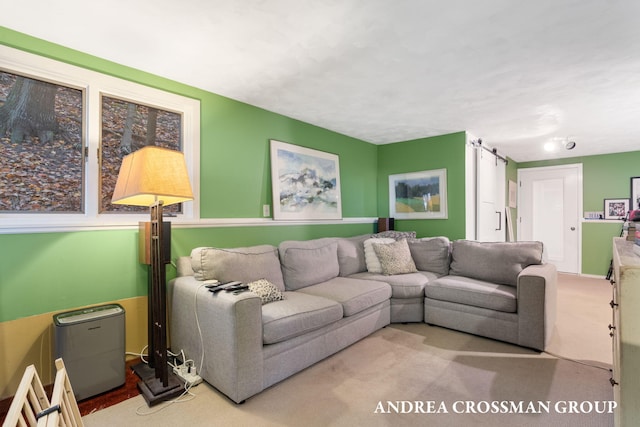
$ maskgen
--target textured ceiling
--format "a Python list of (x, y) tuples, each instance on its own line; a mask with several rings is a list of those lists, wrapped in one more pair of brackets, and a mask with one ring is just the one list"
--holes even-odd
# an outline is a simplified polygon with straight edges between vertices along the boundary
[[(245, 0), (111, 0), (107, 2), (22, 0), (3, 3), (0, 25), (129, 66), (134, 67), (379, 145), (465, 130), (516, 162), (640, 150), (640, 0)], [(544, 152), (544, 142), (575, 140), (576, 149)]]

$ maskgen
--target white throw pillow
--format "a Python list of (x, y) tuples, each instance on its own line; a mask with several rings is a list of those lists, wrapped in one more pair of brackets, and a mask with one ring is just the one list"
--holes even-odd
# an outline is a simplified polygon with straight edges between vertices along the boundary
[(387, 244), (394, 243), (396, 240), (392, 238), (371, 238), (364, 241), (365, 260), (368, 272), (373, 273), (382, 274), (382, 267), (377, 255), (373, 247), (373, 244)]

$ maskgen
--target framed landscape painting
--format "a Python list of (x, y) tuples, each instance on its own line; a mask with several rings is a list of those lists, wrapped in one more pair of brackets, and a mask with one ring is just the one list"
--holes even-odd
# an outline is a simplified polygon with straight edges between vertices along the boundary
[(389, 188), (390, 216), (402, 219), (448, 219), (447, 208), (447, 194), (446, 169), (434, 170), (392, 175), (389, 176)]
[(307, 220), (342, 219), (340, 184), (339, 159), (337, 155), (290, 144), (280, 141), (270, 140), (273, 201), (273, 214), (275, 220)]

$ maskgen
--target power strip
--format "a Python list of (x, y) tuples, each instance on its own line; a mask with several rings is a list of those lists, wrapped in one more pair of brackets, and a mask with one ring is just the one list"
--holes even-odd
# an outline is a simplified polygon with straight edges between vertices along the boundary
[(192, 387), (197, 385), (201, 383), (202, 379), (196, 372), (196, 368), (193, 366), (186, 366), (183, 364), (173, 368), (173, 372), (184, 381), (187, 387)]

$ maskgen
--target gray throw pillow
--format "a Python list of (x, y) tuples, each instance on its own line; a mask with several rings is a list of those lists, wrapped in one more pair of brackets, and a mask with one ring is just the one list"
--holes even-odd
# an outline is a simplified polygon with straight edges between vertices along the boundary
[(413, 259), (418, 270), (431, 272), (441, 276), (449, 274), (450, 262), (450, 240), (446, 237), (434, 237), (430, 238), (425, 238), (408, 240), (409, 248)]
[(200, 280), (207, 280), (216, 279), (222, 282), (231, 281), (240, 281), (244, 283), (248, 283), (263, 278), (267, 279), (284, 292), (284, 282), (276, 247), (269, 245), (259, 245), (259, 246), (225, 249), (209, 247), (199, 247), (191, 251), (191, 263), (195, 279)]
[(516, 286), (519, 273), (528, 266), (542, 263), (542, 256), (543, 246), (541, 242), (480, 242), (464, 240), (457, 240), (452, 243), (452, 258), (450, 271), (451, 275), (463, 276), (494, 283)]
[(339, 275), (339, 267), (337, 251), (338, 244), (335, 239), (329, 238), (306, 241), (295, 242), (289, 241), (281, 243), (279, 247), (282, 270), (286, 290), (294, 290), (329, 280)]
[(339, 274), (343, 277), (366, 271), (367, 269), (364, 246), (364, 241), (372, 236), (369, 234), (363, 235), (346, 238), (337, 238), (338, 247), (337, 250), (339, 266)]
[(382, 274), (387, 275), (404, 274), (417, 272), (416, 267), (411, 255), (406, 239), (401, 240), (396, 242), (384, 244), (378, 244), (374, 243), (373, 247), (380, 261), (382, 270)]

